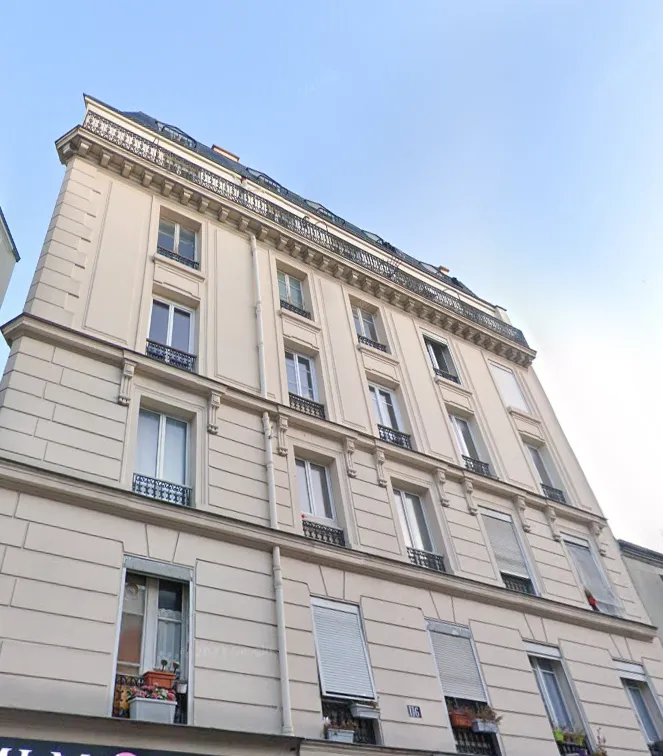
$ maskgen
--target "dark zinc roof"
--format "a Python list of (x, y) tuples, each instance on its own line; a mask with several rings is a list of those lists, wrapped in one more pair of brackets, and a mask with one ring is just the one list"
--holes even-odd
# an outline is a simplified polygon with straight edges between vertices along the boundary
[(479, 299), (472, 291), (456, 278), (443, 273), (434, 266), (412, 257), (372, 232), (366, 231), (338, 216), (319, 203), (305, 198), (287, 189), (267, 175), (228, 158), (196, 140), (176, 127), (159, 121), (142, 112), (129, 112), (117, 111), (145, 127), (194, 151), (208, 159), (241, 176), (255, 182), (276, 193), (310, 213), (358, 237), (394, 257), (401, 260), (435, 278), (442, 283)]
[(17, 262), (20, 260), (20, 257), (14, 241), (10, 231), (9, 226), (4, 215), (1, 206), (0, 209), (0, 223), (4, 228), (7, 234), (11, 248)]

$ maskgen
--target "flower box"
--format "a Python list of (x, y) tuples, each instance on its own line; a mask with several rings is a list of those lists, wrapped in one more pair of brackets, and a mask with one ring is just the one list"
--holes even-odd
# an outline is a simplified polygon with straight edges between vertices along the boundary
[(327, 729), (327, 740), (331, 741), (347, 743), (354, 743), (354, 730), (339, 729), (331, 727)]
[(140, 721), (172, 724), (174, 720), (176, 701), (147, 698), (133, 698), (130, 702), (129, 706), (130, 714), (130, 719)]
[(481, 719), (475, 719), (472, 723), (472, 728), (473, 732), (478, 733), (498, 733), (498, 728), (497, 723), (493, 721), (489, 721)]
[(350, 704), (350, 711), (353, 718), (360, 719), (379, 719), (379, 708), (367, 704), (355, 703)]
[(462, 712), (455, 711), (451, 711), (449, 714), (451, 725), (452, 727), (468, 729), (472, 729), (473, 719), (471, 714)]
[(168, 690), (172, 688), (176, 673), (165, 670), (151, 670), (144, 673), (143, 677), (146, 686), (151, 686), (168, 689)]

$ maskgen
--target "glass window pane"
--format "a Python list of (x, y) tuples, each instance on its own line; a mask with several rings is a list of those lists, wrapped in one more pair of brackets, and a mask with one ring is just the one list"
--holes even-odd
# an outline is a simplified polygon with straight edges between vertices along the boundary
[(181, 613), (182, 609), (182, 584), (177, 582), (165, 580), (160, 580), (158, 594), (158, 609)]
[(170, 308), (168, 305), (157, 301), (153, 301), (151, 318), (149, 336), (149, 340), (161, 344), (167, 344), (168, 325)]
[(138, 674), (140, 670), (145, 604), (145, 578), (138, 575), (127, 574), (125, 585), (118, 654), (118, 672), (125, 674)]
[(279, 270), (277, 273), (279, 291), (279, 295), (280, 299), (284, 301), (288, 301), (288, 293), (285, 273)]
[(194, 231), (180, 226), (180, 230), (178, 252), (179, 255), (189, 260), (195, 260), (195, 243), (196, 235)]
[(298, 355), (297, 357), (300, 388), (302, 396), (314, 400), (315, 398), (311, 362), (309, 359)]
[(465, 449), (465, 455), (477, 460), (480, 458), (472, 436), (468, 422), (462, 418), (456, 418), (455, 421), (462, 440), (461, 447)]
[(553, 487), (553, 485), (549, 476), (539, 449), (532, 446), (528, 446), (529, 451), (536, 469), (540, 477), (541, 483), (548, 486)]
[(513, 372), (507, 368), (504, 368), (493, 363), (491, 369), (496, 381), (505, 404), (529, 413), (529, 408), (515, 376)]
[(450, 374), (455, 375), (455, 371), (453, 370), (449, 352), (447, 347), (443, 345), (438, 345), (438, 361), (440, 369)]
[(378, 340), (377, 332), (373, 315), (370, 313), (362, 311), (362, 316), (364, 324), (364, 329), (365, 335), (373, 341), (377, 342)]
[(302, 460), (296, 460), (296, 468), (299, 498), (301, 510), (306, 513), (313, 514), (309, 493), (306, 472), (306, 463)]
[(181, 665), (182, 629), (182, 620), (167, 620), (159, 618), (157, 622), (157, 634), (155, 666), (160, 667), (163, 659), (167, 660), (168, 668), (172, 669), (172, 663), (176, 662)]
[(180, 351), (187, 352), (191, 352), (190, 337), (190, 326), (191, 316), (189, 312), (174, 308), (172, 333), (170, 346)]
[(312, 494), (314, 502), (314, 513), (318, 516), (333, 519), (330, 493), (328, 489), (326, 471), (324, 467), (310, 463), (310, 473), (312, 488)]
[(359, 310), (356, 306), (352, 308), (353, 318), (357, 335), (362, 336), (364, 335), (363, 331), (362, 322), (360, 317)]
[(420, 550), (431, 552), (433, 551), (432, 544), (425, 519), (422, 503), (419, 497), (411, 494), (405, 494), (405, 505), (409, 524), (415, 546), (414, 547)]
[(169, 220), (161, 219), (159, 224), (158, 241), (158, 246), (162, 247), (171, 252), (175, 252), (175, 224)]
[(411, 535), (410, 529), (405, 510), (403, 498), (403, 494), (401, 491), (394, 489), (398, 514), (406, 545), (411, 548), (416, 548)]
[(166, 418), (166, 423), (165, 446), (163, 457), (163, 467), (160, 478), (180, 485), (186, 485), (186, 448), (187, 426), (185, 422), (177, 420), (173, 418)]
[(295, 360), (295, 356), (291, 353), (285, 352), (288, 387), (288, 392), (298, 395), (300, 394)]
[(388, 420), (388, 426), (397, 431), (399, 429), (395, 411), (390, 393), (386, 391), (379, 391), (383, 413), (383, 417)]
[(634, 682), (628, 682), (626, 686), (633, 705), (645, 735), (649, 743), (655, 742), (659, 739), (657, 730), (648, 706), (646, 700), (642, 687)]
[(369, 390), (371, 396), (375, 417), (376, 423), (380, 425), (384, 425), (381, 408), (378, 399), (377, 395), (377, 391), (371, 386)]
[(150, 477), (157, 478), (157, 465), (158, 443), (160, 416), (157, 414), (141, 408), (139, 413), (138, 432), (137, 437), (135, 461), (135, 469), (136, 473)]
[(304, 303), (303, 299), (302, 284), (300, 280), (289, 276), (289, 291), (291, 304), (302, 309)]
[(552, 708), (552, 715), (555, 721), (556, 726), (561, 727), (573, 728), (573, 721), (566, 707), (559, 684), (557, 680), (555, 672), (549, 671), (542, 671), (541, 674), (543, 683), (547, 691), (549, 702)]

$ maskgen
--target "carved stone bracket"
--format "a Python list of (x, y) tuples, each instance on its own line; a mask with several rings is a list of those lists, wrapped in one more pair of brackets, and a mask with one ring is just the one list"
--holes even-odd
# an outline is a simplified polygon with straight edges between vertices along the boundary
[(472, 481), (468, 479), (463, 479), (463, 485), (464, 489), (469, 513), (475, 516), (479, 515), (478, 514), (478, 508), (474, 500), (473, 496), (474, 486)]
[(218, 432), (218, 412), (221, 402), (221, 394), (216, 392), (211, 392), (208, 401), (208, 418), (207, 429), (209, 433), (216, 435)]
[(556, 523), (557, 517), (557, 513), (555, 509), (552, 505), (548, 505), (545, 510), (546, 515), (553, 538), (556, 542), (561, 542), (562, 538), (561, 534), (558, 528)]
[(378, 485), (382, 487), (387, 487), (388, 482), (386, 476), (384, 467), (385, 463), (385, 455), (383, 451), (376, 448), (374, 456), (376, 466), (377, 478)]
[(346, 436), (344, 442), (344, 449), (347, 475), (354, 479), (357, 475), (357, 471), (354, 465), (355, 441), (352, 437)]
[(288, 427), (288, 419), (285, 415), (278, 414), (278, 430), (277, 453), (282, 456), (287, 456), (288, 452), (288, 441), (287, 437)]
[(447, 507), (450, 505), (450, 500), (446, 494), (445, 486), (446, 482), (446, 471), (442, 468), (437, 468), (435, 472), (435, 479), (438, 493), (442, 506)]
[(527, 512), (527, 505), (524, 497), (518, 495), (514, 497), (514, 502), (517, 514), (524, 532), (530, 532), (532, 528), (531, 524), (528, 519)]
[(131, 385), (135, 370), (136, 364), (135, 362), (125, 359), (123, 365), (119, 394), (117, 400), (120, 405), (125, 406), (129, 405), (131, 397)]
[(591, 522), (591, 531), (596, 541), (598, 547), (599, 553), (604, 557), (607, 553), (607, 544), (601, 538), (605, 526), (601, 523), (595, 522)]

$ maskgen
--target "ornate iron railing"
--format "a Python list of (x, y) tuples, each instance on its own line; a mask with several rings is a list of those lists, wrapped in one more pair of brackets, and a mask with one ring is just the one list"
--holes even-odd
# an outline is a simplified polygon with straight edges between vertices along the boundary
[[(461, 754), (474, 754), (480, 756), (501, 756), (494, 735), (483, 733), (474, 733), (472, 729), (459, 727), (452, 727), (457, 752)], [(446, 697), (445, 700), (448, 706), (458, 709), (468, 708), (473, 712), (477, 712), (484, 704), (479, 702), (463, 699), (452, 698)]]
[(157, 252), (161, 255), (167, 257), (193, 269), (199, 270), (200, 264), (198, 261), (190, 259), (180, 255), (179, 254), (161, 246), (157, 246)]
[(304, 413), (324, 420), (326, 418), (324, 405), (309, 399), (290, 392), (289, 395), (290, 407)]
[(443, 556), (437, 554), (408, 547), (407, 551), (409, 559), (415, 565), (440, 572), (446, 572)]
[(438, 368), (434, 368), (435, 374), (447, 380), (452, 381), (460, 385), (460, 380), (457, 376), (445, 371)]
[(332, 526), (328, 526), (305, 518), (303, 521), (303, 531), (305, 536), (314, 540), (333, 545), (342, 547), (346, 546), (344, 531), (343, 530)]
[(400, 431), (378, 424), (379, 436), (381, 440), (408, 449), (412, 449), (411, 439), (409, 435)]
[(491, 472), (489, 463), (486, 463), (468, 456), (463, 455), (463, 460), (464, 460), (466, 469), (473, 472), (486, 477), (494, 477)]
[(132, 490), (136, 493), (151, 498), (182, 506), (191, 506), (192, 489), (188, 487), (134, 473)]
[(565, 494), (562, 490), (549, 486), (545, 484), (541, 483), (542, 490), (544, 495), (547, 499), (553, 500), (559, 503), (566, 504)]
[(589, 756), (589, 748), (584, 744), (576, 744), (558, 741), (557, 744), (559, 753), (565, 756), (575, 754), (578, 756)]
[[(112, 717), (130, 719), (129, 696), (132, 687), (139, 687), (145, 684), (143, 676), (136, 676), (116, 674), (115, 678)], [(175, 711), (174, 722), (178, 724), (187, 724), (187, 693), (181, 693), (177, 692), (177, 684), (183, 681), (176, 681), (174, 686), (176, 691), (176, 707)]]
[(159, 343), (147, 340), (146, 349), (146, 355), (151, 358), (190, 372), (194, 372), (195, 368), (196, 356)]
[(663, 740), (655, 743), (648, 744), (648, 746), (651, 756), (663, 756)]
[(502, 573), (502, 578), (507, 589), (512, 591), (530, 595), (536, 595), (532, 582), (529, 578), (526, 578)]
[(321, 246), (377, 275), (385, 278), (420, 296), (509, 340), (527, 348), (528, 344), (522, 331), (399, 268), (400, 261), (397, 255), (393, 264), (334, 235), (324, 228), (277, 205), (239, 185), (168, 150), (152, 139), (145, 138), (94, 112), (88, 112), (83, 125), (86, 130), (138, 157), (182, 178), (222, 198), (241, 206), (313, 243)]
[(329, 719), (331, 726), (335, 726), (340, 727), (345, 723), (352, 722), (354, 729), (354, 743), (363, 744), (377, 744), (376, 730), (374, 720), (352, 717), (349, 702), (322, 698), (322, 714)]
[(312, 319), (312, 313), (304, 309), (298, 307), (292, 304), (286, 300), (281, 299), (280, 302), (282, 309), (286, 309), (310, 320)]
[(383, 352), (388, 353), (388, 347), (381, 343), (373, 340), (362, 335), (358, 334), (357, 338), (359, 343), (367, 345), (375, 349)]

